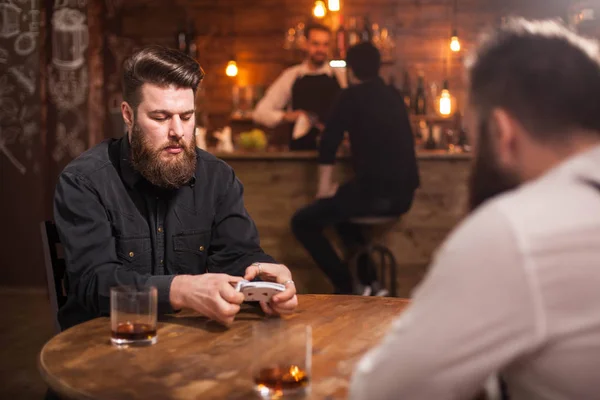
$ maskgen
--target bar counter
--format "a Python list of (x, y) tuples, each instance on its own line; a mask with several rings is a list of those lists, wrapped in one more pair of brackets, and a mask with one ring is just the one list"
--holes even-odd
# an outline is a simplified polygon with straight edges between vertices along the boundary
[[(263, 248), (279, 261), (288, 265), (293, 272), (300, 293), (330, 293), (331, 286), (290, 232), (290, 220), (295, 211), (313, 201), (316, 191), (318, 168), (316, 152), (259, 151), (251, 152), (236, 152), (230, 153), (213, 153), (233, 167), (238, 177), (244, 185), (245, 204), (259, 231)], [(450, 153), (443, 151), (421, 151), (417, 152), (421, 185), (416, 193), (412, 208), (401, 220), (387, 238), (387, 244), (394, 254), (398, 263), (398, 287), (400, 296), (407, 297), (415, 284), (425, 272), (434, 251), (465, 213), (467, 202), (467, 182), (471, 157), (470, 153)], [(344, 182), (352, 176), (347, 156), (339, 156), (334, 178), (339, 182)]]

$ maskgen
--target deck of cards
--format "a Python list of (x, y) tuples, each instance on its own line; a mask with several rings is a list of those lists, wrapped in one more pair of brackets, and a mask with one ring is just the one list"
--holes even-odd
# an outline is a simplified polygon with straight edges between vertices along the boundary
[(263, 301), (268, 302), (273, 295), (285, 291), (286, 287), (282, 284), (271, 282), (255, 281), (257, 282), (242, 280), (236, 286), (236, 290), (244, 294), (245, 298), (245, 301)]

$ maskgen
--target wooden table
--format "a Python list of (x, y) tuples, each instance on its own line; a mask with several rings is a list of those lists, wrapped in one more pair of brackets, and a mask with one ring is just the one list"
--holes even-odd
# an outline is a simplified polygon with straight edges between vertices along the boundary
[[(249, 359), (252, 353), (249, 349), (253, 324), (265, 316), (255, 308), (247, 307), (242, 310), (231, 327), (227, 329), (202, 317), (184, 314), (162, 318), (158, 325), (158, 343), (151, 347), (118, 349), (109, 343), (110, 323), (108, 318), (98, 318), (74, 327), (52, 338), (43, 348), (40, 355), (39, 366), (43, 378), (52, 389), (62, 396), (72, 399), (248, 399), (253, 398)], [(309, 398), (320, 399), (346, 398), (349, 377), (356, 363), (365, 352), (379, 342), (388, 329), (391, 322), (408, 304), (407, 300), (394, 298), (318, 295), (299, 295), (299, 309), (295, 314), (285, 317), (285, 324), (311, 324), (313, 332), (312, 392)]]

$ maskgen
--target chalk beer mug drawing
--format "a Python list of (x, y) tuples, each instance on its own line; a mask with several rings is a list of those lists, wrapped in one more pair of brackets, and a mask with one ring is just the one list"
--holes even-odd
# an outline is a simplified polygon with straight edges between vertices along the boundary
[(84, 14), (76, 9), (63, 8), (54, 12), (52, 19), (52, 25), (53, 63), (58, 69), (67, 70), (75, 70), (82, 66), (84, 62), (84, 53), (88, 46), (89, 41), (88, 30)]
[(11, 38), (19, 33), (20, 23), (20, 19), (21, 9), (15, 5), (10, 3), (0, 3), (0, 38)]

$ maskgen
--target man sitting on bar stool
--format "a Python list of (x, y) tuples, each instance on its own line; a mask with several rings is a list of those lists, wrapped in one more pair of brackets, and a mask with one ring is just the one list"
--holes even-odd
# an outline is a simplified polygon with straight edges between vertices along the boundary
[[(348, 79), (351, 86), (342, 91), (333, 109), (322, 136), (319, 148), (319, 178), (317, 200), (312, 204), (296, 212), (291, 223), (293, 232), (334, 285), (335, 293), (342, 294), (356, 293), (349, 267), (340, 258), (323, 233), (325, 227), (334, 226), (348, 249), (363, 244), (365, 240), (361, 227), (350, 222), (352, 218), (370, 216), (400, 216), (410, 209), (419, 180), (413, 137), (407, 112), (402, 97), (379, 77), (381, 58), (378, 49), (370, 43), (361, 43), (349, 49), (347, 57)], [(345, 132), (348, 132), (352, 153), (351, 158), (355, 177), (337, 189), (332, 177), (336, 154)], [(375, 274), (366, 256), (359, 258), (357, 268), (362, 287), (358, 291), (365, 294), (378, 292), (383, 289), (377, 283)]]

